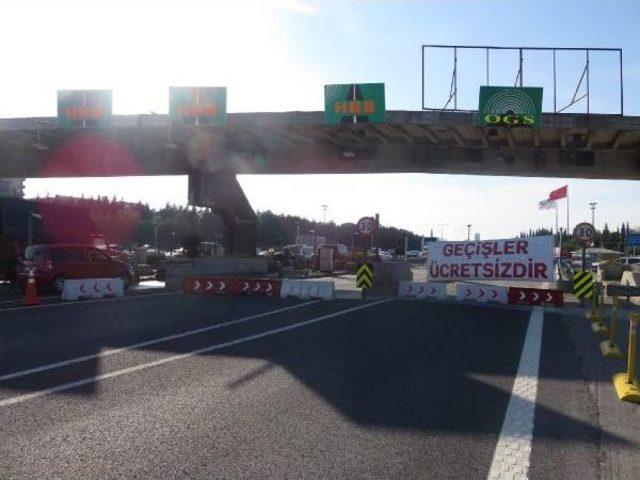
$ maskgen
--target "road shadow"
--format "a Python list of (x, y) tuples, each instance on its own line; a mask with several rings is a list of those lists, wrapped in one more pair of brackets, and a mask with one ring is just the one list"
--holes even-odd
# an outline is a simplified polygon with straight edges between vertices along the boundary
[[(356, 424), (370, 428), (463, 434), (497, 435), (500, 431), (516, 374), (529, 316), (527, 311), (432, 303), (395, 301), (202, 354), (205, 358), (228, 357), (261, 360), (261, 366), (236, 378), (227, 379), (226, 388), (238, 395), (258, 382), (267, 381), (275, 367), (283, 368), (317, 396)], [(126, 314), (139, 320), (123, 333), (121, 313), (115, 304), (101, 309), (98, 318), (77, 319), (67, 343), (45, 346), (57, 322), (52, 318), (49, 327), (38, 322), (33, 326), (43, 328), (36, 344), (44, 348), (42, 355), (50, 359), (96, 353), (106, 348), (116, 348), (144, 340), (211, 324), (213, 311), (220, 319), (227, 320), (266, 311), (284, 305), (269, 299), (246, 299), (240, 314), (237, 299), (182, 297), (152, 304), (131, 302)], [(180, 354), (271, 329), (295, 324), (319, 314), (311, 310), (305, 314), (278, 315), (261, 322), (259, 328), (250, 324), (217, 330), (215, 334), (141, 347), (140, 351)], [(21, 391), (40, 390), (53, 383), (92, 377), (100, 372), (100, 358), (79, 364), (67, 378), (64, 371), (24, 377), (4, 382), (0, 386)], [(545, 422), (565, 425), (566, 440), (589, 443), (603, 435), (598, 427), (537, 404), (536, 415)], [(552, 356), (557, 349), (571, 349), (570, 333), (561, 329), (560, 322), (551, 317), (545, 321), (543, 357)], [(541, 377), (582, 382), (584, 378), (577, 364), (565, 369), (541, 368)], [(23, 327), (0, 324), (0, 333), (15, 333), (7, 342), (19, 342)], [(97, 384), (93, 383), (63, 393), (90, 396), (95, 395)], [(317, 306), (327, 312), (361, 304), (355, 301)], [(608, 435), (609, 442), (625, 442), (614, 435)], [(556, 435), (551, 430), (540, 430), (541, 435)]]

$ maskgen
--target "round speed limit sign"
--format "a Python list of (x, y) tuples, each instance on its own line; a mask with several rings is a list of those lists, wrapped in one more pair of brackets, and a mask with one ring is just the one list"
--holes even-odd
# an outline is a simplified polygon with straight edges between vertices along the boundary
[(373, 233), (375, 229), (375, 225), (376, 223), (374, 218), (370, 217), (363, 217), (358, 221), (356, 226), (358, 233), (365, 235), (369, 235)]
[(574, 228), (573, 235), (574, 239), (581, 243), (585, 244), (589, 244), (593, 242), (595, 237), (595, 230), (593, 226), (589, 223), (584, 222), (579, 224)]

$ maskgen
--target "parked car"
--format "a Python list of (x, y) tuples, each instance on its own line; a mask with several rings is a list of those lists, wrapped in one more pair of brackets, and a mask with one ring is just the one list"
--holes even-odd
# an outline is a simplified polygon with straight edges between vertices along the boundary
[(640, 257), (635, 257), (631, 256), (633, 257), (624, 257), (620, 259), (621, 262), (628, 265), (635, 265), (640, 264)]
[(45, 286), (57, 293), (62, 293), (65, 279), (98, 278), (122, 278), (125, 288), (129, 287), (135, 278), (133, 267), (127, 263), (113, 258), (97, 248), (82, 244), (54, 244), (50, 245), (35, 245), (25, 248), (25, 254), (18, 271), (18, 284), (24, 288), (28, 278), (29, 268), (33, 268), (37, 287)]
[(50, 203), (44, 200), (27, 200), (16, 198), (0, 198), (0, 280), (17, 281), (17, 273), (19, 266), (19, 259), (29, 242), (39, 244), (66, 242), (81, 243), (88, 242), (95, 232), (96, 228), (87, 209), (75, 206)]

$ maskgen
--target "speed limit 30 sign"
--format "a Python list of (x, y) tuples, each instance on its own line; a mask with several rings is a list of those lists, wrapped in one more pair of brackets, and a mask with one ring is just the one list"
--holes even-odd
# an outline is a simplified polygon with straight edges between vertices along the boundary
[(372, 217), (363, 217), (358, 220), (356, 228), (358, 232), (363, 235), (370, 235), (374, 232), (376, 225), (376, 220)]
[(573, 235), (574, 239), (583, 244), (589, 244), (593, 242), (595, 238), (595, 228), (589, 223), (584, 222), (579, 224), (574, 228)]

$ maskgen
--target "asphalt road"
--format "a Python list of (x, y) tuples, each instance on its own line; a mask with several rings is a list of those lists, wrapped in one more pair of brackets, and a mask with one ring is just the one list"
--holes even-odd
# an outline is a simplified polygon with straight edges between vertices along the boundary
[[(600, 458), (603, 444), (629, 446), (629, 440), (598, 427), (597, 408), (582, 374), (582, 364), (561, 316), (528, 310), (390, 300), (374, 302), (339, 301), (328, 303), (249, 298), (209, 298), (151, 294), (101, 302), (22, 308), (0, 306), (0, 478), (254, 478), (485, 478), (499, 465), (524, 463), (512, 450), (505, 456), (497, 445), (514, 436), (531, 447), (528, 478), (595, 478), (601, 474)], [(535, 351), (533, 322), (542, 329), (536, 371), (533, 402), (511, 392), (531, 381), (520, 360)], [(520, 434), (528, 409), (532, 415), (533, 441)]]

